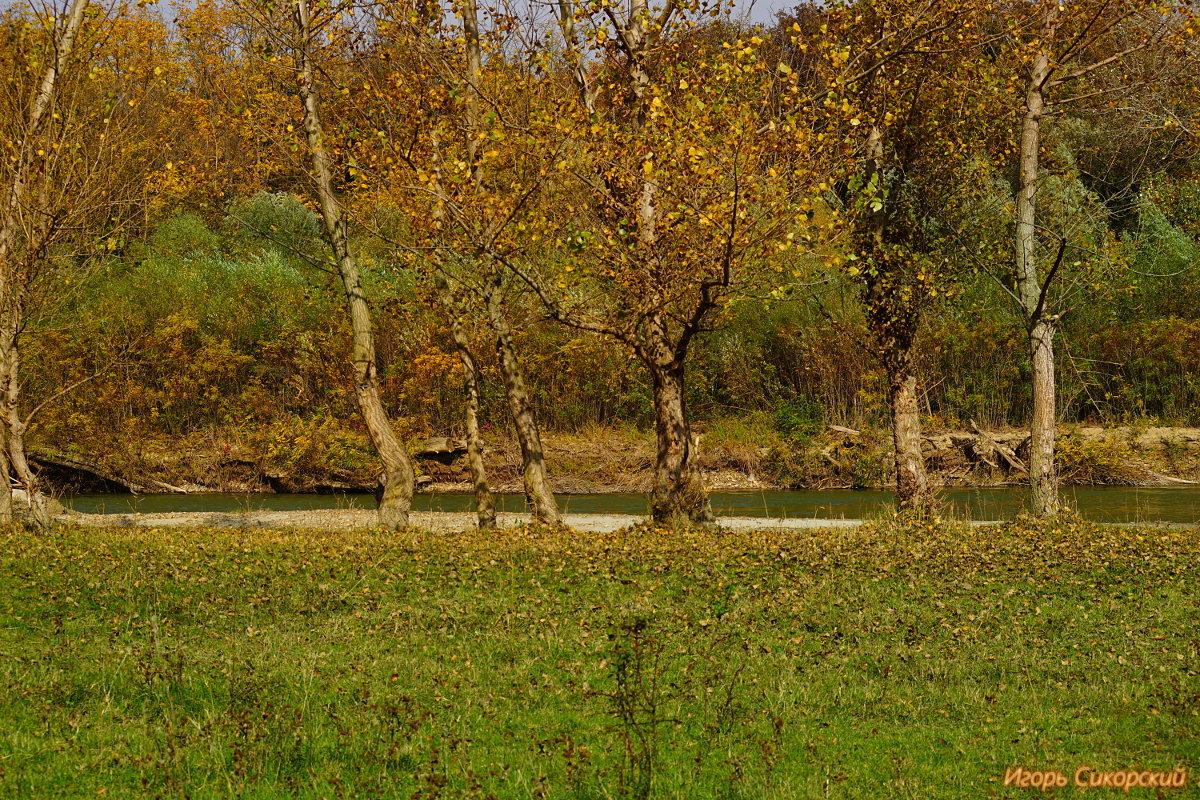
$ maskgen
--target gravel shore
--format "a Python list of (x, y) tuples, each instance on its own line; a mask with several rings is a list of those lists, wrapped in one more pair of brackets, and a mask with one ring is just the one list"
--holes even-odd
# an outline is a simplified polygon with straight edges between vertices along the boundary
[[(375, 527), (377, 517), (374, 510), (344, 510), (274, 511), (255, 511), (230, 513), (186, 512), (143, 514), (96, 514), (70, 513), (59, 518), (64, 523), (101, 527), (202, 527), (284, 529), (352, 530)], [(852, 527), (862, 524), (862, 520), (734, 517), (722, 517), (717, 522), (722, 527), (735, 530), (770, 529), (821, 529), (837, 527)], [(568, 514), (562, 519), (567, 526), (582, 532), (610, 532), (642, 522), (646, 518), (632, 515), (602, 514)], [(467, 512), (412, 512), (412, 527), (431, 531), (454, 532), (474, 528), (476, 520), (475, 514)], [(497, 524), (502, 528), (529, 522), (529, 514), (500, 513)]]

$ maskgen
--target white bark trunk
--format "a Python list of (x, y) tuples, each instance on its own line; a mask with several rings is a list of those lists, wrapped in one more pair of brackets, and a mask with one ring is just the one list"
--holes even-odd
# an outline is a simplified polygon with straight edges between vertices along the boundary
[(1058, 478), (1055, 466), (1056, 402), (1053, 347), (1054, 319), (1048, 314), (1043, 297), (1046, 291), (1039, 273), (1036, 242), (1036, 198), (1038, 187), (1041, 124), (1046, 108), (1045, 87), (1053, 69), (1048, 50), (1053, 39), (1059, 15), (1058, 6), (1052, 6), (1047, 10), (1039, 49), (1031, 65), (1026, 91), (1026, 110), (1022, 118), (1019, 157), (1019, 183), (1016, 197), (1015, 270), (1018, 296), (1028, 325), (1032, 372), (1033, 416), (1031, 422), (1030, 480), (1033, 512), (1041, 516), (1054, 516), (1060, 509)]

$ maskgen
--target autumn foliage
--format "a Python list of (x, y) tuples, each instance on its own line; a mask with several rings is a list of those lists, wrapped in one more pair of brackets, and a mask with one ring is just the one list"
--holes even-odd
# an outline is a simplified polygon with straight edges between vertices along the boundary
[[(377, 419), (407, 441), (422, 435), (516, 431), (531, 504), (553, 522), (538, 432), (624, 424), (655, 430), (653, 509), (658, 520), (709, 517), (697, 461), (705, 430), (728, 418), (836, 422), (893, 429), (901, 504), (924, 507), (929, 491), (919, 443), (922, 424), (1025, 424), (1044, 385), (1046, 345), (1030, 350), (1023, 336), (1057, 344), (1058, 420), (1194, 422), (1200, 382), (1193, 373), (1200, 205), (1194, 27), (1187, 5), (1080, 0), (1059, 13), (1045, 3), (857, 1), (802, 5), (756, 27), (717, 3), (559, 3), (534, 16), (469, 3), (314, 3), (308, 29), (295, 28), (303, 4), (228, 1), (155, 8), (140, 5), (15, 5), (0, 18), (5, 211), (1, 294), (5, 459), (14, 481), (34, 489), (36, 476), (22, 466), (27, 435), (36, 447), (123, 459), (153, 439), (271, 441), (319, 430), (344, 461), (387, 449)], [(1049, 46), (1059, 47), (1036, 151), (1037, 226), (1025, 222), (1030, 81)], [(69, 29), (72, 9), (80, 13), (72, 47), (55, 68)], [(378, 410), (364, 411), (366, 379), (377, 381)], [(362, 285), (346, 283), (349, 258)]]

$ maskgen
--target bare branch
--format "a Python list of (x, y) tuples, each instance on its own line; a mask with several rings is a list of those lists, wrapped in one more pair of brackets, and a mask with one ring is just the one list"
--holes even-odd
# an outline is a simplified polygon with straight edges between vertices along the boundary
[(1026, 321), (1030, 328), (1036, 325), (1042, 318), (1044, 311), (1045, 305), (1052, 282), (1062, 263), (1067, 245), (1066, 237), (1061, 237), (1055, 261), (1043, 281), (1036, 306)]

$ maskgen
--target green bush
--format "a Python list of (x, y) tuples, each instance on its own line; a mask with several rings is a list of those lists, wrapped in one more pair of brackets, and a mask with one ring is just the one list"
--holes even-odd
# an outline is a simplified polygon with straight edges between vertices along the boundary
[(824, 410), (818, 405), (804, 398), (798, 398), (784, 403), (775, 410), (775, 427), (784, 438), (793, 441), (807, 441), (821, 432), (824, 427)]

